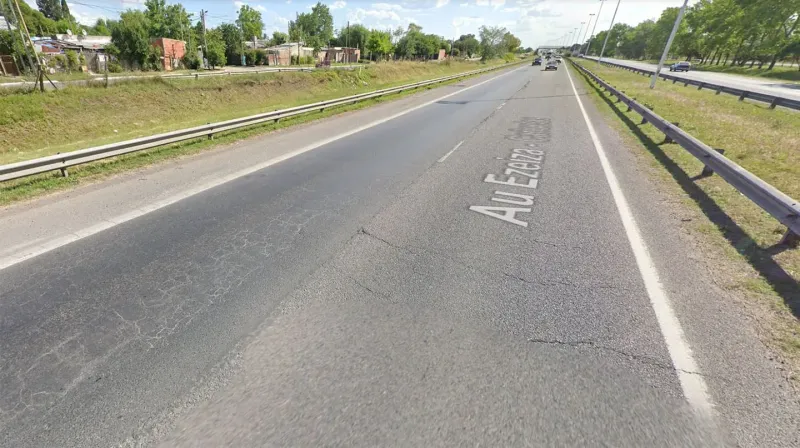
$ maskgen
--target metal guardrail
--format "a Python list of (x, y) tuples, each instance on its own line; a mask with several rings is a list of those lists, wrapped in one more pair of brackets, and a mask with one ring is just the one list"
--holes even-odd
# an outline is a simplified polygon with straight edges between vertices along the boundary
[(399, 86), (290, 108), (179, 130), (55, 155), (0, 166), (0, 182), (21, 178), (56, 170), (60, 170), (63, 176), (68, 176), (67, 168), (77, 165), (134, 152), (145, 150), (205, 136), (212, 139), (214, 134), (272, 121), (276, 122), (281, 119), (341, 105), (350, 104), (369, 99), (444, 82), (468, 76), (484, 73), (509, 66), (501, 65)]
[(788, 228), (780, 243), (796, 247), (800, 238), (800, 203), (722, 155), (722, 154), (658, 115), (648, 108), (629, 97), (581, 65), (571, 61), (572, 65), (613, 95), (643, 118), (642, 123), (649, 123), (665, 134), (666, 141), (676, 142), (706, 166), (702, 175), (717, 174), (742, 194)]
[[(747, 99), (771, 104), (768, 108), (773, 109), (779, 106), (795, 110), (800, 110), (800, 100), (773, 95), (730, 87), (698, 80), (694, 80), (662, 72), (658, 76), (665, 80), (672, 80), (674, 84), (679, 82), (684, 84), (684, 86), (697, 86), (699, 91), (704, 88), (715, 91), (716, 94), (724, 93), (732, 95), (738, 96), (740, 101)], [(601, 64), (623, 69), (648, 76), (651, 76), (656, 72), (607, 61), (602, 61)], [(584, 57), (584, 59), (592, 60), (598, 63), (597, 59)]]

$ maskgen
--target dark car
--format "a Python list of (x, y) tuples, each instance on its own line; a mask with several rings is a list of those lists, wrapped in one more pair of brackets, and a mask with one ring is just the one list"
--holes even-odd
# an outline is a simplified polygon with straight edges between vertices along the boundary
[(542, 60), (541, 58), (537, 58), (533, 60), (532, 66), (541, 65), (542, 65)]
[(558, 63), (553, 59), (550, 60), (549, 59), (545, 66), (545, 71), (550, 70), (557, 70), (558, 68)]
[(683, 61), (671, 65), (669, 68), (670, 71), (686, 71), (686, 72), (690, 71), (691, 67), (691, 63), (687, 61)]

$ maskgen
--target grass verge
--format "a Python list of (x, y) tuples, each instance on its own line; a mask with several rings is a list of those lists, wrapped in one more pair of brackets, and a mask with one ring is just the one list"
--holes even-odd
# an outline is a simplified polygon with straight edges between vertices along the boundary
[[(99, 180), (120, 172), (150, 165), (161, 161), (192, 154), (254, 136), (303, 123), (309, 122), (345, 112), (365, 108), (382, 102), (394, 100), (412, 94), (418, 90), (408, 90), (400, 93), (363, 101), (354, 104), (325, 109), (323, 112), (316, 112), (300, 115), (274, 123), (253, 126), (215, 135), (213, 140), (202, 138), (129, 154), (69, 168), (69, 177), (65, 178), (56, 172), (33, 176), (3, 183), (0, 187), (0, 206), (32, 198), (56, 191)], [(465, 77), (439, 84), (428, 88), (461, 82)], [(402, 84), (414, 81), (406, 80), (395, 84)], [(470, 68), (475, 68), (474, 64), (470, 64)]]
[(285, 108), (468, 71), (482, 67), (476, 63), (455, 62), (451, 63), (395, 63), (377, 64), (367, 70), (326, 70), (309, 73), (272, 73), (211, 77), (196, 80), (154, 78), (128, 81), (108, 90), (100, 86), (70, 86), (58, 91), (38, 92), (23, 94), (0, 95), (0, 165), (169, 131), (224, 120)]
[[(632, 147), (640, 147), (666, 190), (680, 198), (693, 219), (685, 225), (695, 235), (708, 260), (721, 261), (709, 269), (719, 287), (743, 295), (742, 305), (756, 322), (763, 341), (781, 355), (787, 377), (800, 388), (800, 335), (800, 250), (776, 245), (785, 228), (719, 177), (697, 178), (704, 165), (677, 144), (663, 144), (664, 136), (651, 125), (639, 125), (641, 117), (611, 97), (577, 71), (586, 85), (590, 96), (606, 119)], [(743, 103), (733, 98), (662, 82), (653, 90), (649, 90), (649, 79), (628, 72), (584, 62), (588, 69), (641, 103), (652, 106), (655, 112), (670, 121), (679, 122), (681, 128), (713, 147), (726, 149), (726, 156), (792, 197), (800, 197), (800, 114), (791, 111), (769, 110), (766, 105)]]

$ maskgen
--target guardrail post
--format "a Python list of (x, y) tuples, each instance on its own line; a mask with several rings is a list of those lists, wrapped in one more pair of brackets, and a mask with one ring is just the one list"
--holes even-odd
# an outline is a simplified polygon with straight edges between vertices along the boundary
[(676, 84), (678, 79), (677, 78), (673, 78), (673, 84)]
[(689, 82), (687, 81), (685, 82), (684, 83), (684, 87), (687, 87), (689, 84)]
[(722, 92), (722, 88), (720, 87), (719, 89), (718, 87), (715, 93), (715, 95), (720, 95)]
[[(208, 140), (213, 140), (213, 132), (209, 132), (208, 136)], [(206, 123), (210, 125), (212, 123)]]
[[(674, 141), (669, 135), (665, 133), (665, 138), (663, 142), (660, 144), (670, 144), (674, 143)], [(672, 122), (672, 126), (673, 125), (677, 128), (679, 128), (679, 122)]]
[(701, 81), (698, 86), (698, 89), (696, 90), (702, 90), (702, 89), (704, 85), (703, 81), (702, 83)]
[[(640, 126), (641, 125), (647, 124), (647, 121), (645, 117), (643, 116), (642, 117), (642, 121), (640, 122)], [(644, 104), (644, 108), (645, 107), (650, 110), (653, 111), (654, 108), (646, 104)]]
[(743, 101), (747, 96), (748, 92), (746, 91), (744, 91), (739, 97), (739, 101)]
[[(62, 177), (68, 177), (68, 175), (69, 175), (66, 167), (61, 167), (60, 170)], [(66, 163), (65, 160), (62, 160), (62, 163)], [(59, 154), (60, 154), (60, 152), (56, 153)]]
[(197, 73), (194, 74), (194, 79), (197, 80), (199, 79), (199, 74)]
[[(705, 165), (701, 173), (701, 174), (697, 177), (702, 178), (708, 177), (714, 174), (714, 172), (711, 168), (706, 165)], [(714, 150), (718, 152), (719, 154), (724, 155), (726, 150), (718, 148), (714, 148)], [(711, 157), (706, 155), (705, 158)]]
[(770, 104), (769, 109), (775, 109), (779, 104), (781, 100), (781, 98), (776, 96)]
[(800, 236), (792, 231), (791, 229), (787, 229), (786, 233), (782, 237), (778, 244), (788, 246), (793, 248), (797, 248), (800, 244)]

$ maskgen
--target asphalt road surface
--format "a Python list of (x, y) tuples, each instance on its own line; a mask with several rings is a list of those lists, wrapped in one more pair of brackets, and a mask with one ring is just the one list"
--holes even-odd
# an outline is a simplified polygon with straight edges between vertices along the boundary
[(733, 299), (707, 281), (708, 269), (678, 228), (679, 212), (642, 171), (636, 157), (601, 120), (576, 74), (525, 66), (430, 90), (404, 99), (240, 143), (3, 210), (0, 221), (0, 440), (3, 447), (210, 446), (723, 446), (799, 446), (800, 410), (795, 396)]
[[(665, 65), (663, 72), (682, 78), (706, 82), (738, 89), (746, 90), (793, 99), (800, 100), (800, 83), (796, 83), (774, 79), (743, 76), (723, 73), (707, 72), (695, 70), (687, 72), (669, 72), (669, 67)], [(604, 57), (604, 61), (612, 62), (634, 68), (653, 71), (657, 68), (656, 64), (637, 61), (622, 60)]]

